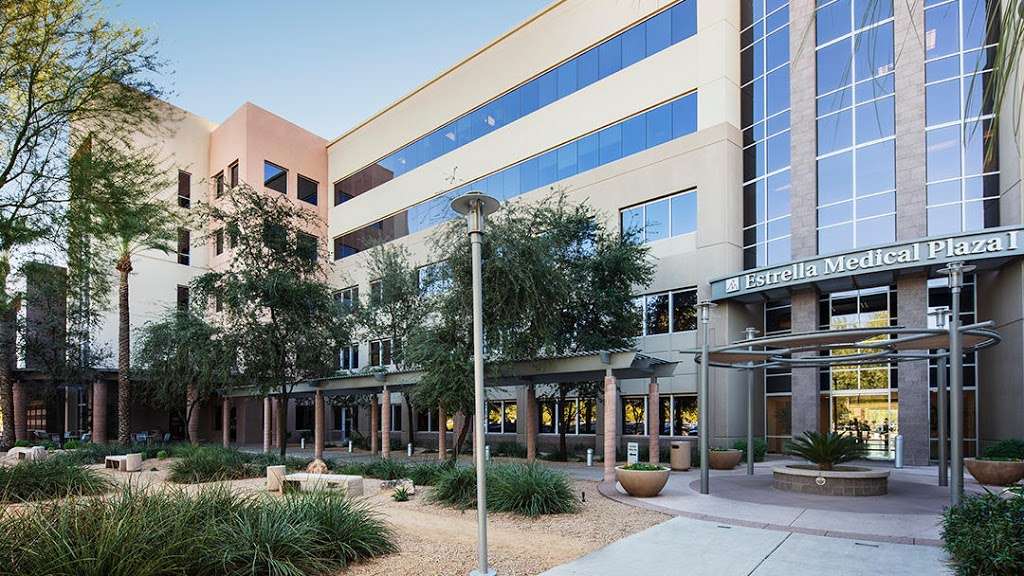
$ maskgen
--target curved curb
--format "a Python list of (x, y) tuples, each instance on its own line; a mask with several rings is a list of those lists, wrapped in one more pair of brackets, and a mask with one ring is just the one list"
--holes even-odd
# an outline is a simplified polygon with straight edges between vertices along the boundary
[(860, 541), (942, 547), (943, 541), (934, 539), (891, 536), (804, 528), (770, 523), (764, 523), (684, 511), (630, 498), (617, 490), (615, 482), (602, 481), (598, 485), (598, 491), (602, 496), (622, 504), (649, 510), (675, 517), (683, 517), (730, 525), (819, 536), (838, 538)]

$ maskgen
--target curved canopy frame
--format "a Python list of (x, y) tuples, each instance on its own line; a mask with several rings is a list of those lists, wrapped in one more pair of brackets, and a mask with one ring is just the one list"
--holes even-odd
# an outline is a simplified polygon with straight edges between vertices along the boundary
[[(949, 357), (949, 333), (947, 329), (933, 328), (882, 327), (835, 330), (822, 330), (777, 336), (769, 336), (743, 340), (709, 350), (709, 366), (721, 368), (751, 369), (770, 367), (814, 367), (851, 366), (894, 362), (917, 361)], [(995, 346), (1003, 340), (991, 321), (962, 326), (960, 330), (964, 353)], [(700, 364), (703, 360), (700, 351), (695, 351), (695, 361)]]

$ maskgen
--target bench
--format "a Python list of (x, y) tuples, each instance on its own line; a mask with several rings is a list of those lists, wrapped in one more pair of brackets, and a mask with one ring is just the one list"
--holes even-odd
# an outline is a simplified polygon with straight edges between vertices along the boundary
[(298, 487), (301, 491), (318, 490), (342, 490), (347, 497), (358, 497), (363, 495), (363, 477), (351, 475), (306, 473), (304, 472), (287, 474), (284, 466), (267, 466), (267, 490), (272, 491), (283, 491), (286, 485)]
[(7, 454), (7, 458), (16, 461), (40, 461), (46, 458), (48, 454), (46, 449), (40, 446), (34, 446), (32, 447), (16, 447), (11, 449)]
[(137, 472), (141, 470), (142, 458), (142, 453), (133, 453), (133, 454), (105, 456), (105, 467), (109, 469), (115, 469), (122, 472)]

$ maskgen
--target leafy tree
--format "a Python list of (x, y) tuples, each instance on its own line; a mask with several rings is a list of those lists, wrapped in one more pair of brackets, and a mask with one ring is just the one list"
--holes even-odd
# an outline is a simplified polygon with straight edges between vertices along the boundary
[[(351, 314), (341, 303), (335, 301), (326, 279), (330, 261), (322, 241), (315, 234), (322, 229), (322, 223), (314, 212), (298, 206), (280, 195), (263, 193), (244, 184), (227, 190), (220, 201), (199, 208), (210, 230), (227, 230), (233, 252), (227, 268), (206, 273), (194, 282), (200, 301), (218, 302), (223, 311), (221, 320), (225, 335), (234, 344), (242, 380), (262, 395), (274, 394), (285, 404), (298, 383), (331, 375), (335, 370), (338, 348), (351, 340)], [(286, 455), (285, 410), (279, 410), (277, 430), (281, 456)]]
[(429, 313), (429, 293), (421, 288), (418, 270), (411, 265), (408, 252), (405, 248), (391, 245), (378, 245), (371, 250), (367, 272), (371, 280), (371, 292), (356, 310), (355, 318), (360, 332), (360, 339), (392, 339), (392, 361), (399, 369), (406, 366), (403, 346), (407, 335), (424, 322)]
[[(490, 218), (483, 243), (484, 322), (486, 335), (488, 371), (492, 377), (507, 371), (513, 361), (630, 345), (640, 318), (632, 300), (634, 291), (649, 284), (654, 267), (648, 262), (646, 247), (607, 231), (597, 213), (585, 204), (571, 204), (562, 192), (536, 204), (509, 204)], [(472, 270), (469, 242), (463, 221), (455, 221), (440, 232), (433, 242), (447, 264), (440, 279), (446, 287), (437, 298), (431, 320), (413, 333), (408, 360), (425, 371), (416, 393), (417, 402), (431, 406), (441, 404), (448, 411), (472, 415), (475, 409), (472, 370)], [(456, 440), (456, 454), (460, 450), (472, 419), (468, 418)], [(564, 384), (559, 395), (567, 394), (576, 384)]]
[(144, 325), (137, 338), (135, 358), (141, 395), (150, 405), (181, 415), (188, 424), (189, 441), (194, 445), (198, 443), (198, 409), (219, 391), (231, 386), (235, 356), (221, 329), (205, 320), (200, 314), (200, 310), (187, 309), (169, 311), (157, 320)]
[(69, 185), (70, 156), (78, 147), (84, 134), (75, 127), (85, 126), (108, 137), (124, 141), (129, 133), (154, 128), (158, 112), (151, 97), (159, 97), (162, 91), (147, 78), (157, 77), (162, 68), (149, 37), (139, 29), (111, 23), (100, 16), (100, 0), (24, 0), (0, 3), (0, 117), (0, 320), (0, 408), (3, 418), (3, 443), (14, 442), (12, 384), (14, 309), (19, 295), (8, 292), (8, 281), (16, 271), (19, 254), (44, 241), (60, 245), (72, 192)]

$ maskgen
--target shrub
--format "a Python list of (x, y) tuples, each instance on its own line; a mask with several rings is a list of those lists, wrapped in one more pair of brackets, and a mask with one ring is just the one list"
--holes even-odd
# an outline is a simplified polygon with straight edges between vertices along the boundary
[(292, 469), (302, 468), (305, 464), (304, 460), (293, 458), (283, 458), (275, 454), (253, 454), (216, 446), (204, 446), (186, 449), (179, 459), (172, 464), (168, 478), (171, 482), (188, 484), (262, 477), (265, 473), (265, 467), (273, 465), (284, 465)]
[(806, 430), (803, 435), (787, 443), (787, 453), (801, 457), (817, 465), (819, 470), (831, 470), (837, 465), (854, 460), (863, 456), (866, 451), (865, 445), (858, 441), (854, 436), (830, 432), (824, 434)]
[(666, 468), (663, 466), (652, 464), (639, 462), (631, 465), (623, 466), (623, 470), (636, 471), (664, 471)]
[(80, 448), (80, 442), (74, 439), (70, 439), (64, 442), (64, 449), (68, 450), (72, 450)]
[(492, 455), (498, 457), (525, 458), (527, 454), (526, 447), (515, 442), (499, 442), (492, 448)]
[(225, 574), (280, 574), (295, 575), (337, 573), (351, 562), (395, 551), (393, 533), (368, 507), (328, 492), (301, 493), (283, 498), (235, 495), (225, 488), (211, 487), (192, 494), (182, 491), (146, 492), (128, 489), (110, 499), (61, 500), (29, 509), (24, 513), (0, 518), (0, 563), (7, 572), (32, 576), (51, 574), (109, 575), (113, 576), (183, 574), (206, 576)]
[(365, 475), (369, 477), (384, 480), (394, 480), (408, 477), (409, 473), (409, 467), (405, 464), (392, 459), (379, 459), (374, 461), (367, 467)]
[(975, 496), (966, 496), (960, 505), (947, 509), (943, 517), (943, 534), (944, 546), (950, 557), (949, 563), (959, 575), (1007, 576), (1024, 574), (1024, 497), (1019, 495), (1009, 498), (1003, 498), (995, 494), (989, 493)]
[[(760, 462), (764, 461), (767, 451), (767, 442), (762, 438), (754, 438), (754, 458), (755, 462)], [(747, 445), (746, 440), (736, 440), (732, 448), (740, 450), (743, 452), (743, 460), (746, 461), (747, 457)]]
[(55, 456), (44, 460), (20, 462), (14, 466), (0, 467), (0, 502), (19, 502), (48, 499), (76, 495), (90, 495), (105, 492), (110, 488), (109, 482), (95, 470), (79, 466), (72, 460), (62, 456)]
[(1024, 460), (1024, 440), (1016, 439), (1007, 439), (998, 442), (987, 447), (983, 452), (984, 458), (999, 459), (1003, 459)]
[[(578, 504), (567, 475), (559, 471), (537, 464), (497, 464), (487, 468), (488, 491), (487, 496), (488, 508), (498, 512), (507, 512), (532, 517), (544, 514), (554, 514), (574, 512), (578, 509)], [(454, 467), (441, 474), (428, 497), (429, 501), (460, 509), (474, 508), (476, 504), (476, 478), (475, 469), (467, 467)]]
[(158, 459), (163, 460), (167, 458), (168, 458), (168, 452), (165, 450), (161, 450), (157, 452), (156, 457)]
[(397, 502), (407, 502), (410, 498), (409, 491), (404, 487), (398, 487), (393, 491), (392, 495), (392, 499)]
[(30, 441), (26, 440), (18, 440), (14, 443), (14, 447), (25, 448), (31, 447), (32, 445)]

